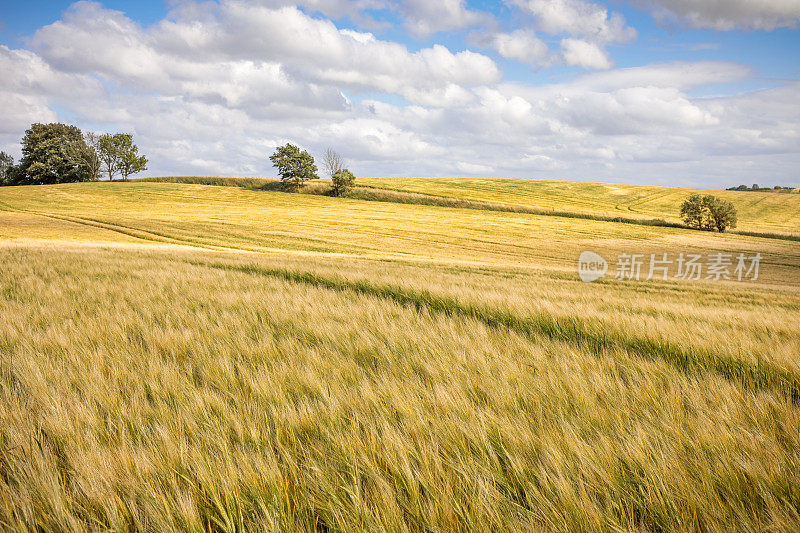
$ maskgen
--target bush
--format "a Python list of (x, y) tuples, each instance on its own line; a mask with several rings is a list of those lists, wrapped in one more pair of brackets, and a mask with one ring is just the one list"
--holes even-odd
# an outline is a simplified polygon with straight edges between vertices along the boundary
[(286, 189), (294, 190), (298, 190), (303, 182), (313, 179), (318, 179), (317, 170), (313, 157), (306, 151), (292, 144), (287, 144), (278, 148), (270, 158), (274, 166), (278, 169), (279, 175)]
[(692, 194), (681, 206), (681, 217), (687, 226), (699, 229), (723, 232), (729, 228), (735, 228), (737, 223), (737, 215), (736, 210), (732, 203), (710, 195), (702, 196), (698, 194)]
[(341, 169), (334, 173), (332, 178), (333, 192), (337, 197), (341, 195), (354, 185), (355, 177), (348, 169)]

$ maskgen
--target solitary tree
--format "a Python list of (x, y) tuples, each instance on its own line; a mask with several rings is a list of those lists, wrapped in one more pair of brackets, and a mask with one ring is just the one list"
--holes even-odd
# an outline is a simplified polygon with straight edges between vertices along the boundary
[(287, 144), (278, 148), (269, 158), (277, 169), (285, 188), (292, 190), (297, 190), (306, 181), (312, 179), (318, 179), (317, 170), (313, 157), (306, 151), (292, 144)]
[(0, 185), (6, 185), (9, 177), (13, 168), (13, 158), (9, 154), (0, 151)]
[(70, 182), (87, 181), (91, 179), (90, 174), (82, 167), (74, 162), (68, 154), (82, 149), (86, 146), (82, 133), (77, 127), (59, 123), (43, 124), (35, 123), (27, 130), (22, 140), (22, 157), (14, 173), (14, 184), (46, 184)]
[(340, 196), (353, 186), (356, 177), (347, 169), (340, 169), (332, 176), (333, 192), (336, 196)]
[(688, 226), (705, 230), (714, 230), (722, 232), (729, 228), (736, 228), (737, 216), (735, 208), (731, 202), (722, 200), (712, 195), (702, 196), (698, 194), (693, 194), (681, 205), (681, 217)]

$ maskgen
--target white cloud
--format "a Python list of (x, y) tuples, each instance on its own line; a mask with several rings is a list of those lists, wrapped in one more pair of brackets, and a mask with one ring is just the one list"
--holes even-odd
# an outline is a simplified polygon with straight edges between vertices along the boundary
[[(185, 3), (166, 20), (145, 28), (94, 3), (78, 3), (59, 22), (41, 29), (31, 41), (33, 50), (11, 50), (0, 45), (0, 70), (16, 74), (0, 78), (5, 121), (0, 129), (0, 146), (7, 150), (33, 120), (67, 120), (87, 129), (133, 132), (155, 174), (207, 173), (272, 175), (267, 156), (277, 145), (291, 140), (316, 153), (332, 145), (350, 160), (357, 175), (480, 175), (600, 179), (677, 184), (676, 176), (685, 176), (685, 183), (709, 186), (753, 181), (746, 176), (756, 164), (762, 181), (777, 181), (800, 166), (800, 83), (791, 83), (769, 90), (722, 98), (697, 98), (692, 90), (711, 84), (735, 82), (753, 77), (751, 68), (726, 62), (679, 62), (597, 72), (552, 84), (501, 83), (499, 69), (485, 56), (466, 51), (455, 53), (440, 45), (416, 51), (366, 32), (339, 29), (329, 20), (310, 17), (298, 9), (224, 1), (221, 5)], [(490, 33), (501, 55), (538, 66), (537, 36), (529, 29), (506, 34)], [(586, 36), (578, 26), (558, 39), (595, 46), (596, 57), (572, 43), (563, 47), (576, 55), (567, 60), (591, 68), (604, 68), (602, 42)]]
[(498, 33), (491, 36), (489, 43), (502, 57), (519, 61), (527, 64), (533, 67), (539, 67), (546, 66), (553, 62), (549, 48), (532, 30), (526, 29), (521, 29), (508, 33)]
[(736, 29), (771, 30), (782, 27), (796, 28), (800, 19), (800, 3), (796, 0), (639, 0), (638, 3), (650, 6), (657, 18), (664, 20), (679, 20), (695, 28), (709, 28), (723, 31)]
[(493, 167), (488, 165), (484, 165), (466, 161), (460, 161), (455, 164), (457, 170), (466, 174), (477, 175), (485, 175), (493, 172)]
[(753, 75), (752, 69), (739, 63), (711, 61), (701, 62), (675, 62), (620, 69), (584, 75), (569, 85), (578, 89), (592, 88), (604, 90), (610, 90), (628, 87), (641, 86), (672, 87), (683, 90), (714, 83), (728, 83), (743, 80)]
[(578, 66), (594, 69), (609, 69), (613, 64), (605, 51), (596, 44), (581, 40), (568, 38), (561, 41), (561, 46), (564, 59), (567, 65)]
[(399, 3), (398, 8), (405, 18), (405, 26), (413, 34), (418, 37), (427, 37), (438, 32), (456, 30), (478, 25), (490, 24), (493, 20), (488, 14), (470, 10), (466, 6), (465, 0), (405, 0)]
[(636, 30), (626, 25), (624, 17), (617, 13), (609, 14), (608, 9), (600, 4), (578, 0), (513, 0), (513, 3), (519, 7), (525, 12), (535, 17), (537, 26), (540, 30), (553, 35), (565, 34), (598, 43), (626, 42), (636, 38)]
[[(264, 96), (293, 98), (303, 102), (316, 102), (319, 108), (341, 107), (338, 90), (326, 89), (320, 86), (333, 85), (359, 91), (377, 90), (401, 95), (408, 86), (429, 90), (443, 90), (452, 84), (469, 86), (496, 82), (501, 76), (491, 58), (466, 50), (454, 54), (440, 44), (411, 53), (401, 44), (376, 39), (370, 34), (338, 29), (331, 21), (312, 18), (293, 7), (273, 9), (229, 0), (217, 6), (205, 5), (180, 13), (176, 19), (163, 21), (151, 29), (141, 29), (121, 13), (103, 9), (98, 3), (78, 2), (65, 14), (64, 19), (38, 30), (33, 39), (34, 48), (51, 63), (67, 71), (100, 74), (119, 81), (134, 82), (142, 86), (175, 94), (203, 93), (223, 99), (242, 96), (230, 93), (242, 81), (235, 76), (255, 77), (262, 85), (256, 89)], [(308, 91), (299, 87), (304, 83), (312, 84)]]
[(577, 66), (593, 69), (607, 69), (614, 65), (604, 47), (609, 43), (627, 42), (636, 38), (637, 34), (636, 30), (626, 25), (624, 17), (617, 13), (609, 13), (608, 9), (601, 4), (579, 0), (512, 0), (513, 4), (529, 15), (533, 17), (536, 27), (542, 32), (552, 35), (565, 35), (570, 36), (561, 40), (561, 48), (563, 60), (567, 65)]

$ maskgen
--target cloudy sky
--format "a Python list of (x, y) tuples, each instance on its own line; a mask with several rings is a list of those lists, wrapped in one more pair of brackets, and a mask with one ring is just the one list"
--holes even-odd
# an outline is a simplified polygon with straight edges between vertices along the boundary
[(151, 162), (147, 174), (275, 175), (267, 157), (279, 143), (294, 142), (319, 156), (329, 145), (346, 157), (357, 176), (535, 177), (721, 188), (742, 183), (800, 185), (800, 0), (437, 0), (306, 0), (298, 4), (277, 0), (162, 1), (0, 1), (0, 149), (19, 156), (19, 140), (31, 122), (68, 121), (86, 130), (131, 132)]

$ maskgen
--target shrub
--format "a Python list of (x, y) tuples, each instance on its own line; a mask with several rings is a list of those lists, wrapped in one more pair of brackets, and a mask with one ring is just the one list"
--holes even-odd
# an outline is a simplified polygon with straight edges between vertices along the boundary
[(286, 189), (294, 190), (298, 190), (303, 182), (313, 179), (318, 179), (317, 170), (313, 157), (306, 151), (292, 144), (287, 144), (278, 148), (269, 158), (278, 170), (280, 178)]
[(354, 185), (355, 177), (348, 169), (340, 169), (332, 176), (333, 193), (337, 196), (341, 195)]

